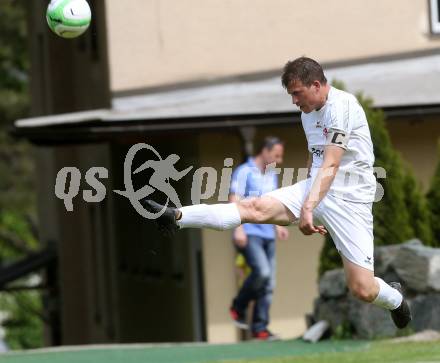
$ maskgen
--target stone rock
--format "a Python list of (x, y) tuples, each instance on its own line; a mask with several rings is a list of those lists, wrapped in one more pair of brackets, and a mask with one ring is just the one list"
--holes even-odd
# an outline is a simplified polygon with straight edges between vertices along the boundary
[(415, 331), (422, 331), (426, 329), (432, 329), (440, 331), (440, 294), (432, 293), (425, 295), (419, 295), (413, 299), (409, 301), (410, 306), (413, 318), (411, 325)]
[[(408, 328), (416, 332), (432, 329), (440, 331), (440, 249), (426, 247), (418, 240), (414, 239), (403, 244), (378, 247), (375, 252), (375, 273), (386, 281), (398, 281), (402, 283), (413, 315), (413, 320)], [(313, 316), (310, 320), (310, 323), (325, 321), (330, 325), (330, 331), (334, 333), (353, 334), (354, 337), (365, 339), (395, 337), (397, 329), (392, 321), (389, 311), (380, 308), (374, 305), (359, 301), (349, 294), (346, 284), (345, 275), (342, 269), (337, 269), (325, 273), (319, 282), (319, 289), (320, 297), (315, 300)]]
[(432, 291), (440, 292), (440, 249), (428, 247), (421, 245), (402, 245), (392, 263), (392, 265), (397, 274), (407, 288), (413, 291), (424, 293)]
[(314, 320), (318, 322), (323, 320), (329, 323), (332, 331), (335, 331), (336, 328), (341, 325), (348, 320), (348, 299), (345, 297), (335, 299), (327, 299), (319, 298), (315, 300)]
[(402, 247), (407, 246), (421, 246), (423, 245), (421, 241), (417, 239), (412, 239), (402, 244), (382, 246), (375, 248), (375, 274), (383, 278), (388, 281), (395, 280), (397, 275), (394, 271), (393, 263), (398, 253)]
[(342, 269), (336, 269), (332, 270), (326, 271), (319, 281), (319, 293), (321, 297), (326, 298), (335, 298), (343, 296), (347, 294), (347, 289), (344, 270)]
[(390, 316), (390, 312), (375, 305), (366, 303), (350, 297), (349, 300), (349, 306), (348, 317), (355, 334), (359, 338), (366, 339), (390, 337), (394, 337), (397, 331), (397, 330)]

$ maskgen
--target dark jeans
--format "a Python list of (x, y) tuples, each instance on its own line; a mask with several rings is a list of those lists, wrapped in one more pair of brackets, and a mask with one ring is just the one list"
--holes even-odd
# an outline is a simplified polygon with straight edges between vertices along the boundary
[(254, 333), (266, 329), (269, 323), (269, 311), (272, 301), (273, 292), (275, 285), (275, 271), (276, 267), (275, 256), (275, 240), (271, 239), (266, 239), (256, 236), (248, 235), (248, 242), (246, 247), (238, 250), (244, 257), (248, 265), (252, 270), (251, 274), (247, 277), (233, 302), (233, 306), (241, 313), (245, 313), (250, 301), (255, 300), (255, 303), (251, 328)]

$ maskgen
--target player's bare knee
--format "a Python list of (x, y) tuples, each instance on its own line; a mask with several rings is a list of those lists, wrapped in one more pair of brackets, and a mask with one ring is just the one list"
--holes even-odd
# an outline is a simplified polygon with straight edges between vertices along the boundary
[(241, 217), (242, 223), (248, 223), (252, 221), (253, 215), (253, 207), (252, 203), (250, 199), (245, 199), (237, 202), (236, 203), (238, 209)]
[(253, 201), (253, 207), (255, 222), (258, 223), (264, 223), (267, 218), (266, 213), (266, 209), (264, 203), (264, 201), (259, 198), (255, 198)]
[(265, 211), (264, 213), (265, 208), (263, 203), (260, 198), (253, 198), (251, 199), (243, 200), (239, 202), (239, 207), (242, 212), (243, 217), (242, 220), (244, 223), (261, 223), (265, 221)]

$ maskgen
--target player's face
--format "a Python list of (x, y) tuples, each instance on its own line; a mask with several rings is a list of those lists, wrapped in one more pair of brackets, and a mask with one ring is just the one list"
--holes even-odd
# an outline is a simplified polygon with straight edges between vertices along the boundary
[(276, 144), (270, 150), (266, 149), (264, 149), (263, 154), (264, 160), (266, 165), (274, 163), (278, 164), (277, 165), (282, 163), (283, 161), (284, 147), (280, 144)]
[(320, 91), (321, 85), (319, 81), (315, 81), (309, 86), (305, 86), (300, 80), (295, 80), (290, 83), (287, 89), (288, 94), (292, 96), (292, 103), (298, 106), (303, 113), (309, 113), (316, 109), (322, 106), (320, 103), (321, 102)]

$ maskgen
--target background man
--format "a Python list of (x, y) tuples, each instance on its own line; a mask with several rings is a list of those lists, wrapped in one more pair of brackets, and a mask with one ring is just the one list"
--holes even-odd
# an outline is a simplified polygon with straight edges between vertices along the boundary
[[(244, 258), (251, 271), (233, 301), (230, 310), (231, 317), (239, 328), (247, 329), (246, 312), (250, 302), (255, 300), (251, 328), (253, 338), (264, 340), (272, 340), (276, 338), (267, 328), (269, 323), (269, 312), (272, 301), (273, 291), (275, 284), (275, 270), (276, 266), (275, 253), (275, 237), (284, 240), (288, 238), (288, 231), (285, 227), (268, 224), (252, 224), (248, 223), (239, 226), (234, 230), (233, 239), (235, 245)], [(255, 156), (251, 157), (234, 171), (232, 177), (229, 202), (236, 202), (243, 198), (252, 197), (258, 197), (278, 188), (278, 176), (269, 168), (282, 163), (284, 148), (283, 142), (275, 137), (266, 137), (259, 146)]]

